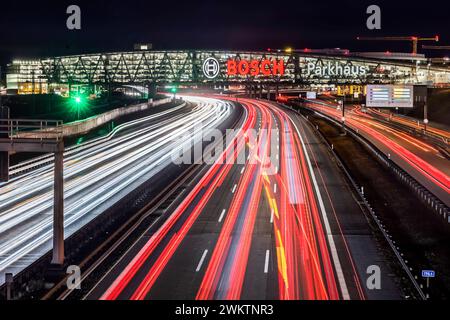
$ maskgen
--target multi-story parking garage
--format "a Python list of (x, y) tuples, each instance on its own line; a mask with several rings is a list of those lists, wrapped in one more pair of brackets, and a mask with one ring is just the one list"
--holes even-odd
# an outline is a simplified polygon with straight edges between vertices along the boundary
[(55, 57), (32, 60), (15, 60), (8, 65), (7, 80), (8, 89), (16, 90), (23, 93), (46, 93), (50, 84), (87, 85), (132, 84), (152, 83), (159, 85), (170, 84), (187, 85), (249, 83), (278, 84), (282, 85), (297, 84), (358, 84), (381, 83), (422, 84), (432, 85), (450, 83), (450, 68), (432, 66), (425, 59), (407, 60), (395, 60), (359, 57), (348, 54), (331, 56), (327, 55), (277, 51), (257, 52), (208, 51), (204, 50), (179, 50), (177, 51), (143, 51), (90, 54)]

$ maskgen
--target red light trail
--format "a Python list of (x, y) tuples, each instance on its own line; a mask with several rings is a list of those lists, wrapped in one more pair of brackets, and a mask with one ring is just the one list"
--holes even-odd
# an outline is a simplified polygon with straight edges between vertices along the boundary
[[(248, 99), (239, 99), (247, 112), (248, 116), (239, 135), (246, 135), (247, 130), (255, 127), (259, 115), (261, 125), (256, 144), (246, 143), (250, 153), (249, 159), (258, 161), (247, 161), (237, 184), (227, 213), (206, 265), (205, 270), (196, 294), (196, 299), (241, 299), (254, 234), (255, 222), (260, 210), (262, 201), (267, 201), (272, 215), (273, 240), (276, 250), (274, 258), (278, 277), (278, 299), (348, 299), (349, 297), (332, 239), (323, 225), (323, 209), (319, 209), (317, 191), (311, 179), (311, 168), (305, 147), (291, 118), (282, 110), (269, 103)], [(151, 256), (155, 257), (154, 261), (132, 293), (130, 299), (139, 300), (148, 298), (155, 283), (195, 223), (205, 210), (206, 204), (211, 201), (217, 188), (230, 173), (234, 163), (217, 164), (211, 166), (207, 172), (160, 228), (147, 242), (100, 298), (105, 300), (120, 299), (123, 292)], [(232, 152), (234, 157), (246, 150), (244, 144), (233, 151), (234, 142), (227, 146), (220, 158), (225, 160)], [(277, 150), (270, 144), (273, 126), (279, 128), (278, 144)], [(269, 171), (274, 165), (271, 155), (278, 151), (280, 156), (279, 170), (274, 173)], [(358, 277), (353, 265), (354, 276), (359, 286)], [(352, 260), (347, 250), (347, 259)], [(360, 292), (359, 297), (364, 299), (364, 295)]]

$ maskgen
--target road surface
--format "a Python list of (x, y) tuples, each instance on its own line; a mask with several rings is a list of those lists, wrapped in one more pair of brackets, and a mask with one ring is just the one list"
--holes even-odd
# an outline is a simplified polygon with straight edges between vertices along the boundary
[[(249, 99), (238, 99), (246, 110), (241, 130), (214, 163), (205, 167), (204, 173), (190, 185), (182, 199), (170, 208), (171, 212), (160, 227), (148, 230), (128, 249), (84, 298), (109, 300), (120, 299), (312, 299), (400, 299), (401, 294), (394, 284), (384, 258), (380, 253), (362, 210), (324, 144), (320, 141), (304, 119), (292, 111), (288, 111), (273, 103)], [(381, 267), (382, 290), (368, 290), (366, 286), (367, 268), (374, 265)], [(222, 161), (231, 157), (232, 161)]]
[[(188, 103), (149, 116), (125, 123), (115, 128), (108, 136), (89, 141), (66, 150), (64, 156), (64, 194), (65, 210), (64, 221), (66, 238), (85, 225), (136, 188), (172, 163), (172, 156), (185, 147), (189, 148), (193, 141), (198, 142), (202, 136), (196, 134), (188, 135), (193, 129), (200, 126), (207, 132), (223, 123), (234, 112), (233, 104), (215, 99), (186, 97)], [(51, 249), (53, 206), (53, 159), (51, 155), (46, 155), (12, 167), (10, 171), (12, 178), (9, 182), (0, 184), (0, 285), (4, 280), (4, 273), (9, 272), (16, 274), (38, 259)]]
[[(445, 205), (450, 206), (450, 162), (442, 153), (436, 145), (418, 138), (394, 125), (391, 121), (381, 121), (378, 116), (372, 115), (373, 111), (368, 113), (362, 111), (359, 105), (351, 105), (346, 107), (345, 114), (345, 124), (358, 132), (370, 141), (382, 152), (419, 182), (426, 188), (442, 201)], [(325, 103), (318, 101), (314, 102), (310, 101), (307, 105), (318, 112), (331, 117), (340, 122), (342, 119), (342, 111), (329, 102)], [(438, 131), (444, 138), (445, 132)]]

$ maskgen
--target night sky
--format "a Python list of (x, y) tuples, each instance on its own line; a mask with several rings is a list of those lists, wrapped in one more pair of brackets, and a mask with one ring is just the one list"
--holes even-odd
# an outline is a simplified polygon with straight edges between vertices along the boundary
[[(139, 0), (59, 1), (39, 0), (28, 3), (20, 0), (7, 0), (0, 5), (0, 61), (2, 65), (17, 57), (45, 56), (106, 51), (132, 50), (133, 44), (138, 42), (153, 43), (154, 49), (187, 49), (191, 48), (218, 49), (249, 49), (282, 48), (289, 46), (296, 48), (347, 48), (353, 51), (373, 50), (378, 51), (410, 51), (410, 42), (356, 42), (356, 35), (378, 36), (415, 35), (428, 36), (441, 35), (440, 45), (450, 45), (450, 1), (439, 0), (421, 1), (380, 1), (334, 0), (296, 1), (286, 0), (269, 2), (249, 0), (231, 1), (183, 1), (167, 0), (161, 1)], [(71, 4), (80, 5), (82, 14), (82, 30), (70, 32), (66, 27), (66, 7)], [(366, 29), (366, 7), (371, 4), (380, 5), (382, 12), (382, 29), (377, 32)], [(449, 52), (427, 52), (442, 56)]]

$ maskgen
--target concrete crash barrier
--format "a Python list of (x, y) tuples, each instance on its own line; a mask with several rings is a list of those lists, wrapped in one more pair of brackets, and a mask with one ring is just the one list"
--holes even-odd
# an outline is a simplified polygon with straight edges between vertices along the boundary
[(149, 102), (115, 109), (86, 119), (65, 124), (58, 128), (39, 129), (28, 132), (23, 132), (13, 135), (14, 138), (31, 139), (53, 139), (57, 136), (69, 137), (75, 135), (87, 133), (91, 130), (103, 125), (122, 116), (138, 112), (147, 110), (152, 107), (154, 107), (172, 102), (172, 98), (165, 98), (154, 101), (149, 100)]

